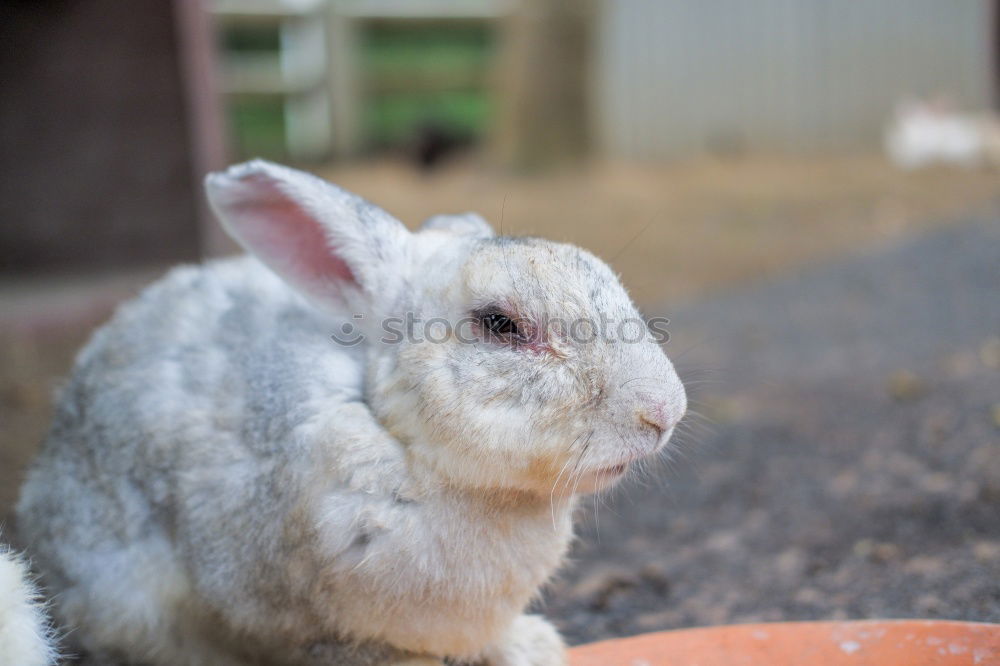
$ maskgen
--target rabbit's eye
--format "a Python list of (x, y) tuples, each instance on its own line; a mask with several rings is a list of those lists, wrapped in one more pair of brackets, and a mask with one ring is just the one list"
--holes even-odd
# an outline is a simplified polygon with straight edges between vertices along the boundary
[(501, 310), (492, 308), (488, 308), (474, 313), (484, 330), (492, 336), (514, 342), (518, 341), (522, 339), (522, 332), (513, 318), (506, 314)]
[(509, 317), (500, 313), (490, 313), (483, 318), (483, 323), (487, 330), (496, 335), (509, 336), (517, 336), (519, 333), (517, 326)]

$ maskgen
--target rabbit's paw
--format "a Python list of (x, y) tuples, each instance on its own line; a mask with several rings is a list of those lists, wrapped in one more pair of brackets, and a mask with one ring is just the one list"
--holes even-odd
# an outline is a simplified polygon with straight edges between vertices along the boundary
[(522, 615), (515, 619), (507, 631), (502, 641), (486, 650), (477, 666), (565, 666), (567, 662), (565, 645), (557, 630), (543, 617), (535, 615)]

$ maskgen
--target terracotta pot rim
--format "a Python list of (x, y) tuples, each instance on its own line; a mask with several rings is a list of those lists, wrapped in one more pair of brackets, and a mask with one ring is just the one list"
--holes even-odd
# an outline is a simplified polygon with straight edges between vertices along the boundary
[(739, 623), (684, 627), (648, 632), (613, 638), (603, 639), (593, 643), (616, 640), (621, 640), (634, 637), (697, 631), (709, 631), (734, 628), (772, 627), (781, 626), (811, 625), (815, 626), (824, 625), (890, 624), (897, 625), (903, 624), (930, 625), (958, 625), (1000, 628), (1000, 623), (981, 621), (971, 621), (947, 619), (907, 618), (863, 618), (861, 619), (827, 620), (789, 620)]
[(781, 621), (684, 628), (647, 633), (624, 638), (610, 639), (574, 647), (570, 651), (571, 663), (577, 666), (660, 666), (695, 663), (705, 666), (729, 666), (736, 663), (748, 666), (794, 666), (805, 663), (835, 666), (878, 666), (949, 665), (968, 664), (966, 657), (997, 659), (1000, 655), (1000, 624), (974, 621), (916, 618), (869, 618), (856, 620)]

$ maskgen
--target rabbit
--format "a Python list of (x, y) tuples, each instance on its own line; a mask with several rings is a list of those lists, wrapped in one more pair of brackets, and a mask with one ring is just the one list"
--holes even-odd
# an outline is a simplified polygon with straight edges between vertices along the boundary
[(0, 544), (0, 664), (23, 666), (49, 666), (54, 663), (57, 655), (54, 645), (54, 640), (40, 595), (34, 584), (24, 560), (13, 551)]
[(1000, 125), (995, 116), (988, 114), (969, 114), (958, 111), (946, 97), (917, 102), (910, 101), (898, 103), (885, 135), (884, 142), (886, 152), (893, 164), (904, 170), (913, 170), (938, 164), (968, 168), (1000, 164)]
[(572, 537), (572, 513), (579, 496), (615, 485), (633, 462), (662, 450), (686, 409), (685, 391), (668, 357), (647, 329), (633, 344), (608, 335), (576, 335), (563, 322), (616, 325), (642, 320), (609, 266), (578, 247), (531, 238), (499, 236), (476, 214), (436, 216), (412, 233), (385, 211), (317, 177), (257, 159), (206, 177), (207, 198), (223, 226), (250, 254), (174, 269), (116, 312), (83, 349), (58, 399), (49, 436), (28, 473), (17, 507), (19, 526), (53, 596), (60, 625), (72, 631), (74, 649), (131, 664), (475, 664), (483, 666), (555, 666), (567, 663), (565, 647), (553, 624), (524, 610), (561, 563)]

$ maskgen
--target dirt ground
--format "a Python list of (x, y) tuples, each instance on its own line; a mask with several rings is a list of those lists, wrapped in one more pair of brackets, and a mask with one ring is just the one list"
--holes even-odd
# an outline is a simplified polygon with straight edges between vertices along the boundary
[[(465, 164), (426, 177), (397, 164), (377, 163), (330, 169), (324, 175), (374, 201), (412, 224), (434, 213), (478, 210), (508, 234), (531, 234), (578, 243), (611, 261), (644, 309), (671, 317), (678, 327), (670, 345), (710, 426), (694, 421), (681, 455), (666, 470), (626, 487), (585, 513), (574, 565), (546, 595), (544, 608), (575, 641), (663, 628), (757, 619), (900, 615), (1000, 620), (1000, 486), (995, 355), (998, 305), (995, 255), (1000, 176), (994, 172), (896, 172), (877, 157), (849, 156), (832, 159), (757, 158), (728, 162), (707, 161), (667, 167), (603, 166), (552, 175), (505, 175)], [(113, 302), (148, 279), (148, 274), (120, 276), (112, 288), (89, 288), (93, 280), (58, 276), (46, 282), (0, 285), (0, 521), (15, 499), (22, 471), (45, 430), (51, 391), (68, 369), (74, 352)]]

